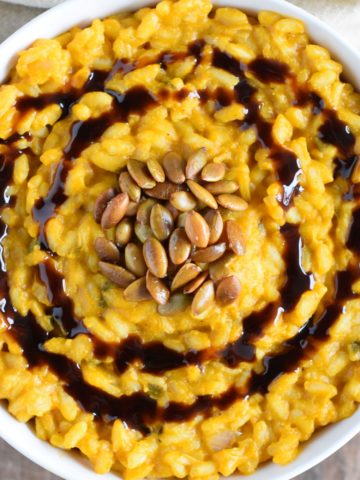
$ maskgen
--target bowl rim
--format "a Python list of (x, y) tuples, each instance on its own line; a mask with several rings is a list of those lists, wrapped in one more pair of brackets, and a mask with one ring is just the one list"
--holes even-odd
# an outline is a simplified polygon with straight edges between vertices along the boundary
[[(51, 38), (67, 30), (75, 25), (87, 25), (95, 18), (103, 17), (119, 11), (134, 10), (152, 4), (152, 0), (78, 0), (68, 0), (42, 13), (20, 28), (0, 45), (0, 80), (4, 81), (16, 57), (16, 53), (26, 48), (38, 38)], [(89, 480), (119, 480), (119, 476), (112, 473), (106, 474), (101, 477), (90, 469), (88, 461), (80, 455), (58, 449), (37, 437), (29, 426), (18, 421), (9, 413), (3, 402), (0, 406), (0, 437), (15, 449), (33, 462), (65, 480), (78, 480), (82, 478)], [(340, 59), (347, 77), (360, 91), (360, 53), (322, 21), (306, 11), (284, 0), (268, 0), (264, 6), (264, 0), (215, 0), (214, 5), (237, 7), (253, 14), (261, 10), (268, 10), (299, 19), (303, 21), (311, 38), (317, 43), (326, 47), (335, 59)], [(267, 480), (272, 477), (278, 480), (290, 480), (321, 462), (344, 445), (360, 431), (360, 408), (351, 417), (324, 428), (306, 442), (297, 458), (285, 467), (269, 463), (262, 466), (253, 474), (245, 478), (251, 480)], [(234, 480), (246, 477), (234, 473), (230, 478)]]

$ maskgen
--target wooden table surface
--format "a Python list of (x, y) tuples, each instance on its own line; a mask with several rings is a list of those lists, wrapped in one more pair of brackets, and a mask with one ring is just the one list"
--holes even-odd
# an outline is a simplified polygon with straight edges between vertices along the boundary
[[(299, 476), (297, 480), (360, 480), (360, 435), (359, 435), (337, 453), (323, 463), (304, 474)], [(0, 480), (60, 480), (59, 478), (45, 471), (28, 460), (0, 440), (0, 463), (1, 467)], [(33, 17), (40, 12), (40, 10), (31, 8), (6, 4), (0, 1), (0, 42), (10, 34)]]

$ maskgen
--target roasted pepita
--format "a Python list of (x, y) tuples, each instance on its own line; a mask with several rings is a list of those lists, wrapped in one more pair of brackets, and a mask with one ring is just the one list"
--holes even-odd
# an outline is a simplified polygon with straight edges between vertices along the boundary
[(138, 223), (149, 225), (150, 223), (150, 219), (151, 211), (153, 207), (156, 203), (156, 201), (152, 199), (146, 199), (139, 204), (136, 215), (136, 219)]
[(220, 238), (222, 234), (224, 225), (223, 220), (221, 213), (217, 210), (209, 210), (204, 216), (205, 219), (209, 226), (210, 231), (209, 244), (213, 244), (217, 242)]
[(226, 249), (226, 243), (221, 243), (209, 246), (203, 249), (198, 249), (193, 253), (191, 258), (194, 262), (201, 263), (209, 263), (213, 262), (217, 260), (225, 253)]
[(145, 262), (148, 268), (152, 274), (159, 278), (163, 278), (166, 276), (168, 265), (168, 261), (166, 252), (162, 244), (155, 238), (150, 238), (145, 241), (143, 248), (143, 254)]
[(151, 159), (147, 161), (147, 166), (150, 173), (156, 182), (160, 182), (161, 183), (165, 181), (165, 173), (163, 168), (160, 163), (156, 160), (155, 159)]
[(208, 245), (210, 236), (210, 230), (208, 225), (205, 219), (197, 212), (191, 211), (186, 214), (185, 223), (185, 230), (187, 235), (189, 239), (192, 244), (199, 248), (204, 248)]
[(206, 150), (205, 148), (201, 148), (195, 152), (188, 158), (186, 168), (186, 178), (189, 179), (195, 179), (198, 174), (206, 164), (207, 160), (207, 155)]
[(205, 188), (199, 184), (192, 180), (187, 180), (187, 184), (192, 193), (196, 198), (207, 206), (211, 208), (216, 209), (218, 208), (217, 202), (213, 195)]
[(134, 243), (127, 243), (125, 250), (125, 264), (127, 269), (131, 272), (138, 277), (144, 276), (147, 270), (142, 251), (142, 248), (138, 245)]
[(101, 220), (101, 225), (103, 229), (109, 229), (117, 225), (122, 219), (125, 215), (129, 204), (129, 197), (127, 193), (120, 193), (111, 199), (108, 203), (102, 215)]
[(143, 243), (148, 239), (154, 237), (154, 233), (149, 225), (143, 224), (136, 222), (134, 227), (135, 233), (138, 239)]
[(150, 174), (148, 170), (147, 165), (143, 162), (134, 159), (130, 159), (127, 164), (127, 168), (129, 173), (138, 186), (144, 189), (149, 189), (153, 188), (156, 184), (156, 182)]
[(171, 285), (171, 290), (173, 291), (177, 289), (182, 287), (199, 275), (201, 270), (198, 266), (193, 263), (186, 263), (179, 269), (174, 278)]
[(120, 259), (120, 253), (116, 245), (111, 241), (104, 237), (98, 237), (95, 241), (95, 249), (100, 260), (107, 262), (113, 263), (117, 263)]
[(116, 195), (116, 191), (113, 187), (101, 193), (95, 201), (93, 214), (96, 222), (99, 223), (101, 222), (101, 219), (105, 209), (110, 200)]
[(132, 221), (128, 218), (124, 218), (117, 226), (115, 232), (115, 240), (118, 245), (123, 246), (127, 244), (130, 241), (134, 231), (133, 225)]
[(154, 300), (160, 305), (164, 305), (168, 302), (170, 295), (170, 291), (162, 280), (155, 276), (148, 270), (146, 277), (146, 287), (149, 292)]
[(182, 293), (176, 293), (172, 295), (167, 303), (163, 305), (159, 305), (157, 309), (158, 313), (163, 316), (172, 316), (182, 312), (187, 308), (191, 301), (191, 299), (189, 296)]
[(132, 302), (139, 302), (151, 300), (151, 296), (146, 287), (146, 281), (144, 277), (138, 279), (133, 282), (124, 290), (123, 294), (125, 300)]
[(138, 208), (138, 203), (131, 201), (130, 201), (126, 210), (126, 211), (125, 215), (128, 217), (132, 217), (136, 215)]
[(225, 224), (226, 237), (229, 249), (233, 251), (236, 255), (243, 255), (245, 251), (245, 245), (244, 238), (241, 227), (236, 221), (232, 220), (228, 220)]
[(100, 269), (104, 276), (105, 276), (114, 283), (118, 285), (122, 288), (126, 288), (131, 283), (136, 280), (136, 276), (124, 268), (120, 266), (111, 264), (106, 262), (100, 261), (99, 264)]
[(227, 306), (235, 302), (239, 296), (241, 288), (239, 279), (233, 275), (222, 279), (218, 285), (216, 289), (216, 300), (220, 306)]
[(122, 192), (127, 193), (128, 193), (130, 200), (131, 200), (136, 203), (139, 202), (141, 195), (141, 190), (139, 186), (137, 185), (128, 172), (122, 172), (119, 177), (119, 186)]
[(150, 225), (157, 239), (162, 241), (168, 238), (173, 230), (174, 224), (173, 218), (169, 210), (164, 206), (160, 204), (157, 204), (152, 207), (150, 218)]
[(240, 197), (236, 195), (232, 194), (222, 194), (217, 197), (217, 202), (223, 207), (229, 210), (234, 211), (241, 211), (245, 210), (248, 206), (248, 203)]
[(196, 205), (196, 200), (192, 194), (188, 192), (184, 191), (174, 192), (170, 197), (170, 201), (173, 206), (174, 207), (179, 211), (184, 212), (189, 211), (195, 209)]
[(214, 195), (226, 194), (230, 194), (234, 193), (239, 189), (239, 185), (235, 181), (225, 180), (219, 180), (221, 181), (213, 182), (209, 182), (205, 184), (204, 185), (204, 186), (208, 191)]
[(183, 290), (185, 294), (190, 294), (195, 292), (204, 282), (207, 279), (208, 275), (208, 271), (203, 271), (205, 272), (200, 273), (195, 279), (191, 281), (186, 285), (185, 284), (184, 290)]
[(169, 255), (171, 260), (175, 265), (179, 265), (185, 262), (189, 257), (191, 250), (191, 244), (188, 238), (184, 229), (182, 228), (176, 228), (171, 235), (169, 241)]
[(223, 179), (225, 175), (226, 169), (225, 165), (221, 163), (209, 163), (202, 169), (201, 174), (201, 179), (204, 181), (211, 182), (215, 182), (219, 181)]
[(149, 189), (147, 189), (145, 193), (150, 197), (152, 197), (161, 200), (169, 200), (171, 195), (175, 192), (182, 190), (182, 186), (171, 182), (166, 181), (162, 183), (157, 183), (153, 188)]
[(196, 292), (192, 301), (191, 308), (192, 314), (195, 316), (199, 316), (206, 312), (212, 305), (215, 298), (215, 294), (214, 285), (211, 279), (204, 282)]
[(172, 182), (176, 184), (182, 184), (185, 180), (185, 162), (181, 155), (176, 152), (171, 151), (166, 154), (163, 159), (163, 165), (165, 172), (167, 178)]

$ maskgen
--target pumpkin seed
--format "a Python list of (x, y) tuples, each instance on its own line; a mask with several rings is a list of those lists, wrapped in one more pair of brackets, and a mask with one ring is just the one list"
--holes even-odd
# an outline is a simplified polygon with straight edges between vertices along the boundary
[(186, 214), (185, 223), (185, 230), (187, 235), (189, 239), (192, 244), (199, 248), (204, 248), (208, 245), (210, 236), (210, 230), (208, 225), (204, 218), (197, 212), (191, 211)]
[(156, 160), (155, 159), (152, 159), (148, 160), (147, 165), (149, 171), (152, 176), (156, 181), (161, 183), (165, 181), (165, 173), (163, 168), (160, 163)]
[(108, 203), (116, 194), (116, 192), (114, 188), (109, 188), (109, 189), (101, 193), (95, 201), (93, 214), (96, 222), (99, 223), (101, 222), (101, 219), (105, 209)]
[(201, 269), (196, 265), (192, 263), (187, 263), (181, 267), (176, 274), (172, 282), (171, 286), (171, 290), (173, 291), (185, 285), (189, 282), (195, 278), (201, 273)]
[(227, 306), (235, 302), (239, 296), (241, 288), (239, 279), (233, 275), (222, 279), (218, 285), (216, 291), (216, 299), (220, 306)]
[(187, 184), (194, 196), (206, 205), (210, 207), (210, 208), (217, 209), (218, 207), (217, 203), (213, 195), (205, 188), (192, 180), (187, 180)]
[(153, 238), (148, 238), (145, 242), (143, 246), (143, 254), (145, 261), (148, 268), (152, 274), (159, 278), (163, 278), (167, 275), (168, 261), (166, 253), (164, 248), (161, 243), (157, 239)]
[(202, 169), (201, 176), (202, 180), (209, 182), (215, 182), (219, 181), (223, 179), (225, 175), (226, 169), (225, 165), (221, 163), (209, 163)]
[(139, 206), (137, 211), (136, 218), (137, 222), (148, 225), (150, 224), (150, 219), (151, 211), (154, 205), (156, 204), (155, 200), (151, 199), (147, 199), (143, 201), (142, 201)]
[(241, 211), (245, 210), (248, 206), (248, 203), (240, 197), (236, 195), (230, 194), (222, 194), (217, 197), (217, 199), (218, 203), (223, 207), (233, 211)]
[(133, 225), (130, 219), (126, 218), (124, 218), (118, 225), (116, 228), (115, 233), (115, 237), (116, 243), (122, 246), (126, 245), (130, 240), (133, 234)]
[(223, 231), (223, 221), (222, 216), (218, 210), (209, 210), (204, 216), (205, 219), (209, 226), (210, 232), (209, 244), (213, 244), (217, 242), (220, 238)]
[(243, 233), (241, 228), (237, 222), (233, 220), (228, 220), (225, 224), (225, 229), (228, 246), (235, 254), (239, 255), (243, 255), (245, 251), (245, 245)]
[(208, 276), (208, 272), (206, 271), (198, 275), (194, 280), (190, 282), (185, 286), (183, 290), (185, 294), (190, 294), (196, 291), (204, 282), (207, 278)]
[(168, 179), (172, 182), (176, 184), (182, 184), (185, 180), (185, 161), (177, 152), (171, 151), (166, 154), (163, 159), (163, 164), (166, 175)]
[(111, 241), (106, 238), (102, 237), (96, 238), (94, 246), (98, 256), (101, 260), (106, 262), (115, 263), (119, 262), (120, 258), (120, 253), (116, 245)]
[(136, 280), (136, 277), (130, 272), (124, 268), (120, 266), (111, 264), (106, 262), (100, 261), (99, 264), (100, 269), (104, 276), (105, 276), (114, 283), (118, 285), (122, 288), (126, 288), (131, 283)]
[(168, 302), (170, 295), (170, 291), (166, 286), (164, 282), (155, 276), (149, 271), (148, 271), (146, 275), (146, 287), (149, 292), (154, 300), (160, 305), (164, 305)]
[(176, 293), (172, 295), (167, 303), (163, 305), (159, 305), (157, 309), (158, 313), (163, 316), (171, 316), (182, 312), (186, 310), (186, 309), (190, 303), (190, 297), (182, 293)]
[(143, 243), (148, 239), (154, 237), (154, 234), (150, 226), (136, 222), (135, 225), (134, 230), (135, 228), (135, 234), (142, 244)]
[(138, 203), (131, 201), (130, 201), (126, 210), (126, 211), (125, 215), (128, 217), (132, 217), (136, 215), (138, 207)]
[(170, 201), (173, 206), (178, 210), (182, 212), (187, 212), (185, 211), (193, 210), (196, 206), (196, 200), (192, 194), (188, 192), (184, 191), (174, 192), (170, 197)]
[(107, 205), (102, 215), (101, 220), (101, 225), (103, 229), (108, 229), (113, 227), (119, 223), (125, 215), (127, 208), (129, 204), (129, 197), (127, 193), (120, 193), (110, 200)]
[(207, 158), (206, 148), (201, 148), (200, 149), (193, 153), (188, 159), (186, 167), (186, 178), (189, 179), (195, 179), (197, 175), (202, 169), (206, 164)]
[(132, 159), (127, 162), (127, 168), (129, 173), (134, 180), (138, 185), (140, 187), (145, 189), (145, 188), (149, 189), (153, 188), (156, 184), (155, 180), (152, 177), (149, 172), (145, 163), (134, 159)]
[(188, 258), (190, 254), (191, 250), (191, 244), (183, 228), (176, 228), (171, 235), (169, 241), (169, 247), (168, 245), (170, 259), (175, 265), (179, 265), (185, 262)]
[(216, 285), (219, 281), (223, 278), (231, 273), (230, 267), (230, 263), (234, 256), (232, 253), (226, 253), (218, 260), (209, 264), (209, 274), (211, 278)]
[(221, 181), (207, 183), (204, 185), (207, 190), (211, 193), (215, 195), (226, 194), (230, 194), (235, 192), (238, 190), (239, 186), (235, 181), (223, 180), (219, 180)]
[(125, 300), (132, 302), (140, 302), (150, 300), (152, 298), (146, 287), (146, 281), (144, 277), (138, 279), (133, 282), (124, 290), (123, 294)]
[(173, 218), (169, 210), (165, 206), (157, 204), (152, 207), (150, 218), (150, 225), (157, 239), (163, 241), (169, 237), (174, 227), (174, 223)]
[(191, 309), (193, 316), (199, 316), (207, 311), (212, 305), (214, 301), (215, 296), (214, 285), (211, 280), (207, 280), (206, 282), (202, 284), (195, 294), (192, 302)]
[(122, 172), (119, 177), (119, 185), (122, 192), (128, 193), (130, 199), (135, 202), (139, 202), (141, 195), (141, 191), (140, 187), (136, 184), (128, 172)]
[(162, 183), (157, 183), (153, 188), (149, 189), (146, 190), (146, 194), (150, 197), (152, 197), (161, 200), (169, 200), (171, 194), (182, 189), (182, 187), (171, 182), (166, 181)]
[(142, 248), (138, 245), (134, 243), (127, 243), (125, 250), (125, 264), (127, 269), (138, 277), (144, 276), (147, 270), (145, 262), (143, 257)]
[(217, 260), (225, 253), (226, 249), (226, 243), (224, 242), (214, 245), (212, 245), (206, 248), (195, 251), (192, 256), (192, 260), (198, 263), (209, 263), (213, 262)]

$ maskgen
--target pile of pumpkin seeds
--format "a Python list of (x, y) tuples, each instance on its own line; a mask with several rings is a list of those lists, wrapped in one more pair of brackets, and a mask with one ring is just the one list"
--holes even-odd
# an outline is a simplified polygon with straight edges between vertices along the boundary
[(240, 281), (235, 275), (226, 275), (225, 265), (233, 255), (243, 255), (245, 246), (243, 234), (237, 220), (227, 218), (229, 212), (239, 212), (247, 208), (247, 204), (239, 195), (237, 182), (225, 179), (226, 167), (221, 163), (207, 162), (206, 149), (199, 149), (186, 160), (179, 154), (173, 151), (166, 153), (161, 163), (153, 159), (146, 163), (133, 159), (128, 161), (126, 168), (119, 174), (119, 190), (113, 189), (106, 190), (97, 198), (94, 208), (94, 219), (101, 225), (105, 235), (96, 239), (95, 248), (99, 258), (99, 267), (103, 275), (122, 288), (126, 300), (135, 302), (153, 300), (158, 304), (158, 312), (163, 315), (171, 315), (181, 312), (190, 304), (193, 315), (201, 315), (215, 302), (224, 307), (236, 301), (240, 294)]

